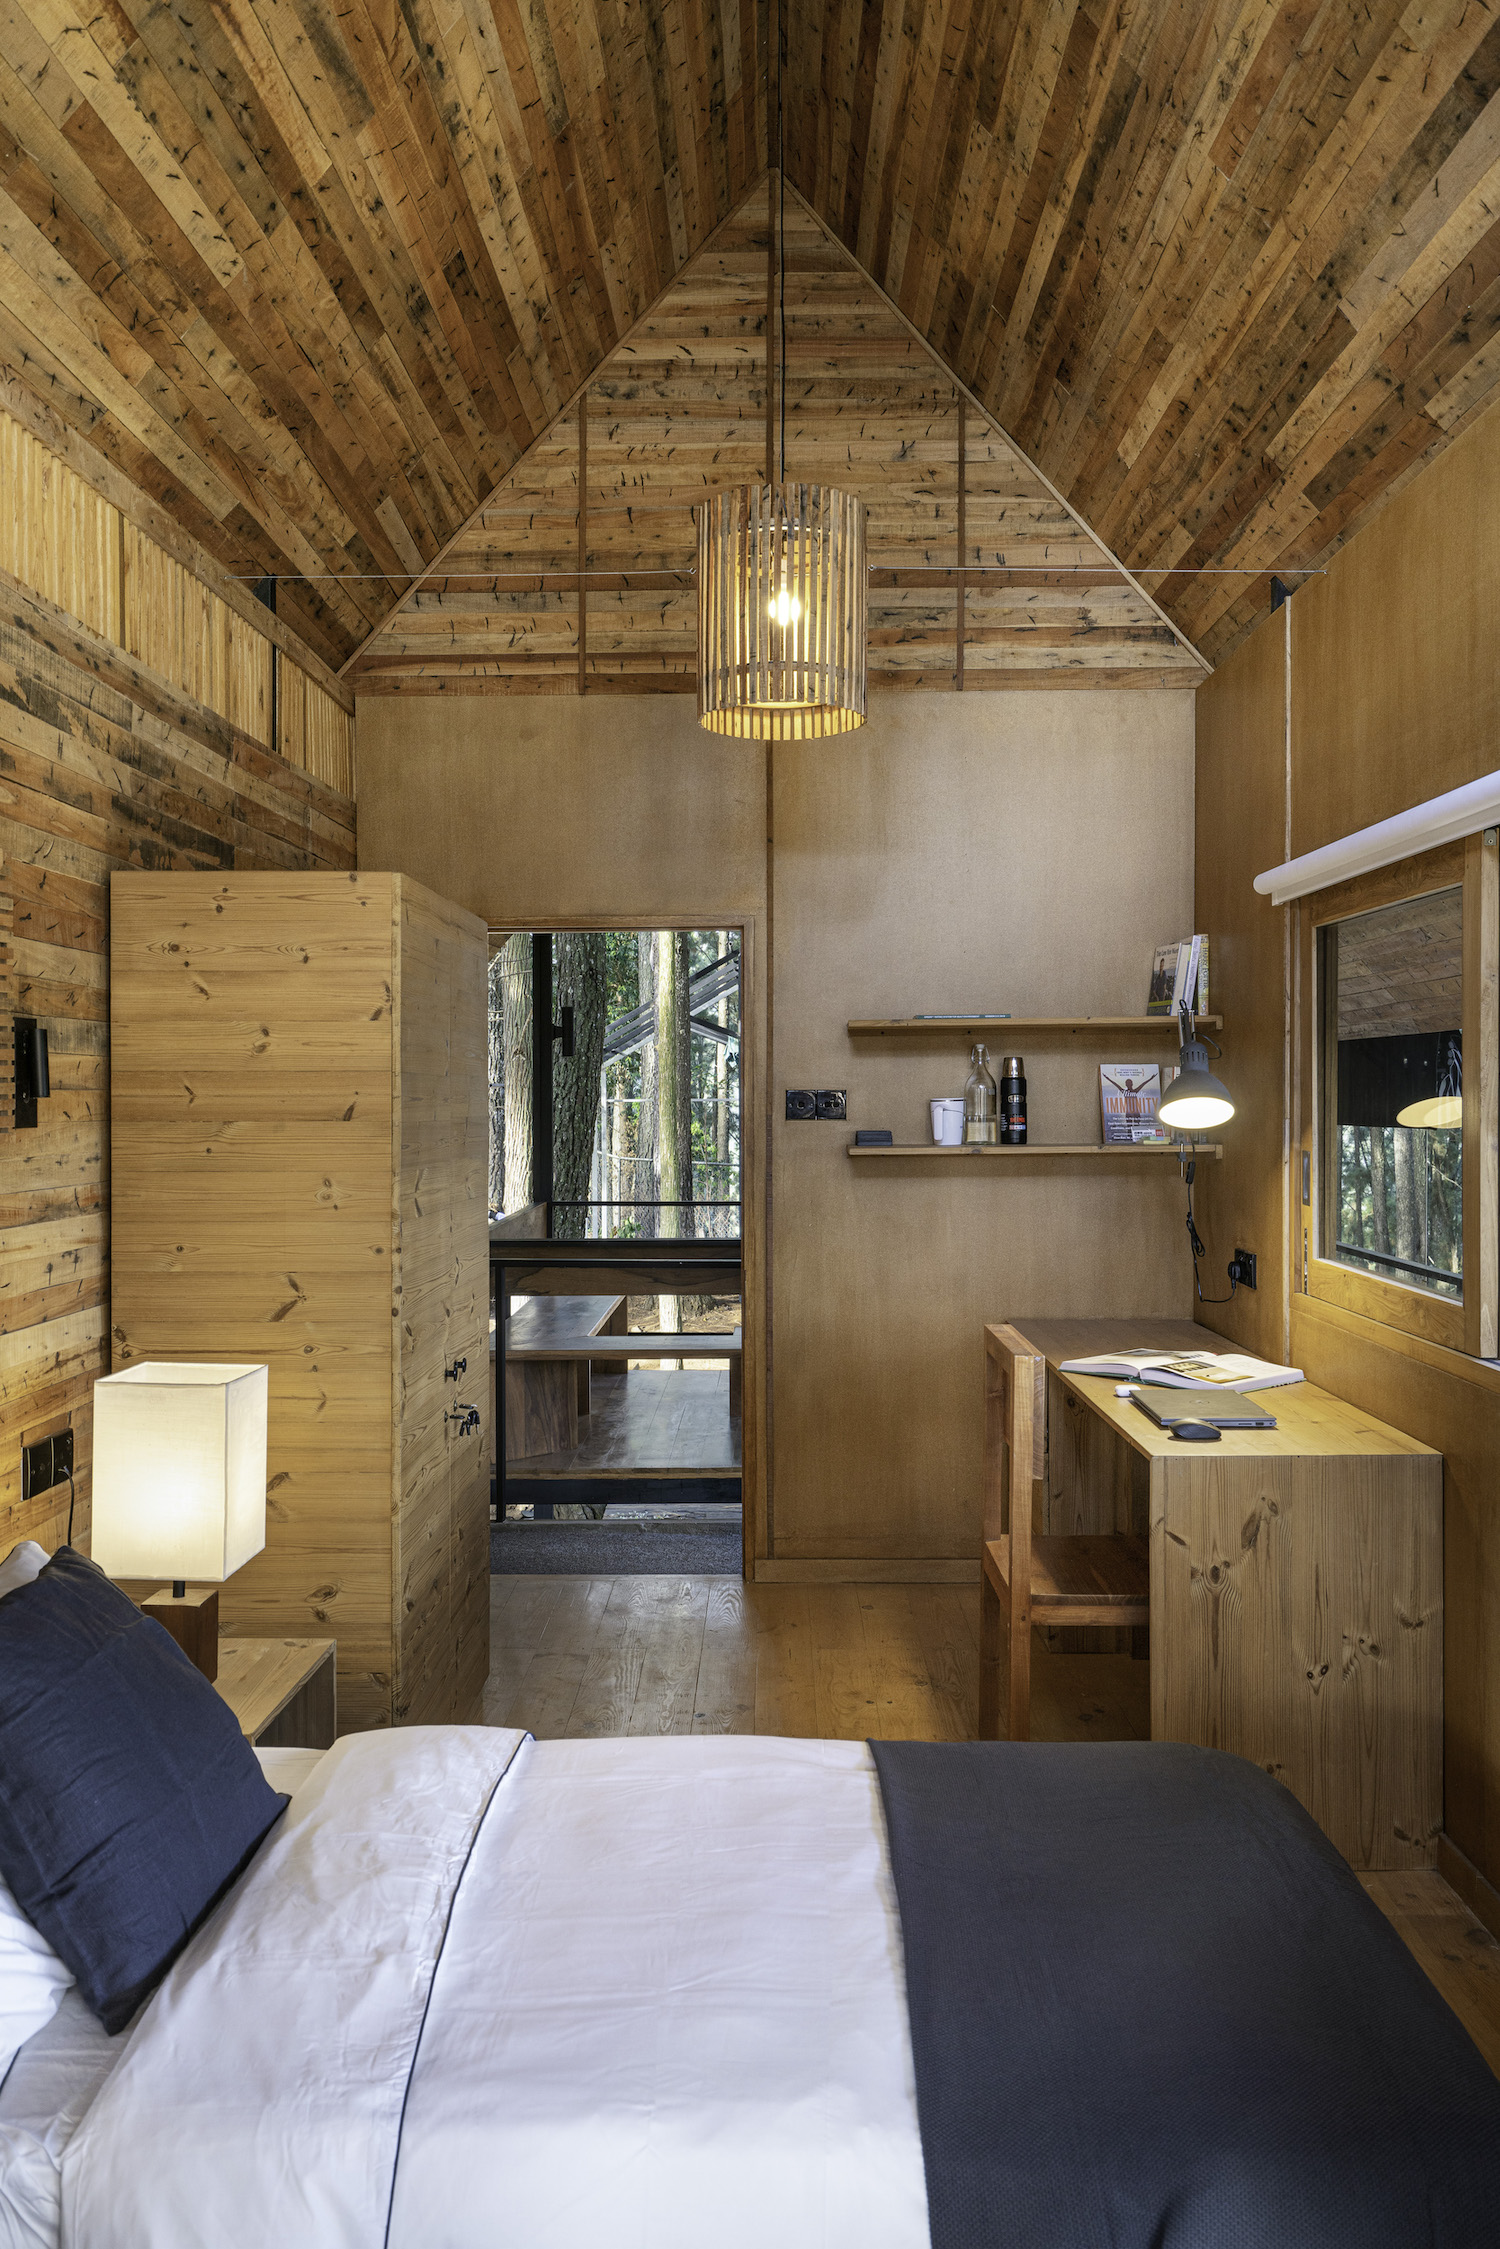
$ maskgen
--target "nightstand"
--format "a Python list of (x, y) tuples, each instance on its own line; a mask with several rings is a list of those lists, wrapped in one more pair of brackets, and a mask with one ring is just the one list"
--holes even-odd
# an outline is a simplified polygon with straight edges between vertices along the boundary
[(329, 1748), (336, 1736), (335, 1641), (297, 1638), (222, 1639), (219, 1644), (218, 1692), (233, 1711), (246, 1738), (256, 1746)]

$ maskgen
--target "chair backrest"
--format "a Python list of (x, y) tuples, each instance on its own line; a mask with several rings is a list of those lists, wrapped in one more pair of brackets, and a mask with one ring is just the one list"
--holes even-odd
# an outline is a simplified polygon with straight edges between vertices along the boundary
[(985, 1498), (983, 1537), (989, 1541), (1008, 1529), (1011, 1543), (1011, 1583), (1013, 1604), (1028, 1585), (1035, 1491), (1045, 1474), (1046, 1440), (1046, 1365), (1044, 1355), (1011, 1325), (986, 1326), (987, 1396), (989, 1473)]

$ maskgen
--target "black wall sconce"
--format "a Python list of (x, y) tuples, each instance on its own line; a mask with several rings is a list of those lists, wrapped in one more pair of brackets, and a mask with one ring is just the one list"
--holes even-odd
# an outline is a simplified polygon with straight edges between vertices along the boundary
[(51, 1097), (47, 1031), (34, 1018), (18, 1016), (14, 1020), (14, 1055), (15, 1129), (35, 1128), (37, 1124), (37, 1101)]

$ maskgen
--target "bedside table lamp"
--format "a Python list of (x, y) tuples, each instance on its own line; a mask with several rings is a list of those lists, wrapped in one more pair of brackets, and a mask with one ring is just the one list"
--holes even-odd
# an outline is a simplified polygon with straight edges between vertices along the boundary
[(150, 1596), (141, 1607), (163, 1624), (206, 1677), (216, 1679), (218, 1664), (218, 1586), (265, 1547), (268, 1369), (264, 1364), (173, 1364), (145, 1362), (95, 1382), (92, 1557), (112, 1579), (169, 1577), (173, 1583)]

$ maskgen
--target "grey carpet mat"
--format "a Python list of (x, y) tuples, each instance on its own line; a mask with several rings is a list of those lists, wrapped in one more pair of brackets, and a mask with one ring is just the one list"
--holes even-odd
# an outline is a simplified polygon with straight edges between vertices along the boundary
[(742, 1570), (742, 1544), (740, 1527), (680, 1530), (622, 1524), (561, 1522), (491, 1528), (491, 1573), (584, 1576), (662, 1575), (677, 1576), (722, 1575), (740, 1577)]

